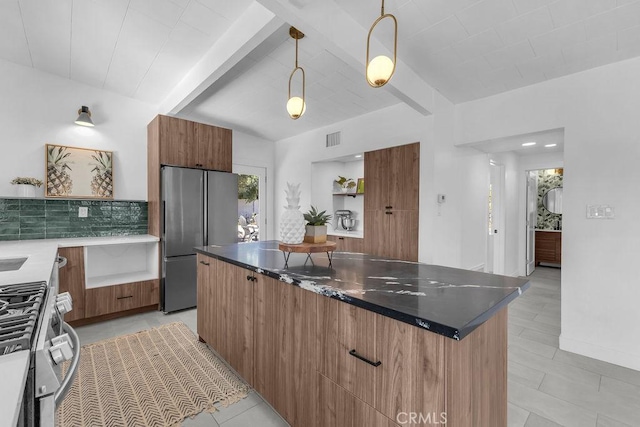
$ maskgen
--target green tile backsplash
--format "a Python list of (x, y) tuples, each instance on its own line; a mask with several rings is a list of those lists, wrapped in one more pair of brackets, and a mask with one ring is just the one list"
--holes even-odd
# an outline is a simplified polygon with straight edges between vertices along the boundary
[[(148, 218), (147, 202), (141, 201), (105, 201), (83, 200), (38, 199), (18, 199), (0, 198), (0, 240), (19, 240), (52, 238), (95, 237), (125, 235), (147, 234), (148, 230), (147, 222)], [(88, 218), (78, 218), (78, 207), (88, 207)]]

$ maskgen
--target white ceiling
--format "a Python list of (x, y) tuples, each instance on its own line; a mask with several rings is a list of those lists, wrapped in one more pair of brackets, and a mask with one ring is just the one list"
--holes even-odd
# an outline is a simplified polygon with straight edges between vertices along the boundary
[[(306, 113), (297, 120), (292, 120), (286, 112), (289, 77), (295, 66), (295, 42), (289, 35), (289, 25), (283, 25), (279, 30), (246, 57), (223, 78), (214, 84), (179, 114), (183, 116), (201, 120), (214, 122), (274, 140), (298, 134), (396, 104), (400, 101), (387, 91), (371, 90), (362, 73), (352, 68), (306, 36), (299, 41), (299, 64), (304, 68), (306, 77)], [(297, 72), (292, 83), (292, 94), (300, 94), (301, 83)]]
[[(473, 148), (486, 153), (494, 153), (513, 152), (519, 156), (545, 153), (560, 152), (564, 152), (564, 129), (560, 128), (525, 134), (517, 135), (471, 143), (458, 145), (460, 147)], [(536, 145), (522, 146), (523, 143), (529, 143), (534, 141)], [(555, 143), (555, 147), (545, 147), (545, 145), (550, 145)]]
[[(396, 15), (399, 25), (398, 57), (418, 78), (435, 88), (454, 103), (480, 98), (640, 55), (640, 0), (386, 0), (386, 12)], [(191, 70), (201, 64), (217, 41), (240, 21), (253, 0), (0, 0), (0, 58), (159, 105)], [(300, 41), (300, 65), (305, 68), (307, 80), (307, 112), (297, 122), (289, 119), (285, 109), (288, 78), (294, 64), (294, 42), (287, 35), (288, 24), (284, 24), (227, 71), (177, 114), (239, 129), (271, 139), (280, 139), (402, 102), (397, 91), (369, 88), (364, 79), (362, 66), (345, 60), (344, 51), (338, 52), (316, 28)], [(355, 22), (363, 34), (380, 13), (380, 0), (338, 0), (330, 3)], [(304, 0), (258, 0), (282, 18), (295, 22), (300, 10), (317, 10), (330, 4)], [(390, 45), (391, 33), (384, 23), (374, 34), (386, 46)], [(346, 21), (337, 16), (327, 34), (334, 32)], [(343, 40), (346, 45), (355, 45), (354, 40)]]
[(250, 4), (251, 0), (26, 0), (1, 0), (0, 5), (0, 58), (148, 102), (159, 103)]

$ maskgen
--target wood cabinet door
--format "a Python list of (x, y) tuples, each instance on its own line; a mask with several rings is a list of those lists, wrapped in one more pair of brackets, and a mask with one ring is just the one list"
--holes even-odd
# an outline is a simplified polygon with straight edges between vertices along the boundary
[(385, 416), (321, 374), (317, 374), (319, 384), (318, 411), (319, 417), (315, 426), (321, 427), (397, 427), (398, 425)]
[(255, 275), (256, 279), (254, 288), (255, 342), (254, 387), (291, 426), (312, 426), (316, 421), (317, 393), (316, 360), (317, 356), (316, 329), (316, 301), (319, 297), (313, 293), (262, 275)]
[(216, 332), (217, 347), (212, 346), (244, 379), (253, 384), (254, 332), (253, 317), (253, 282), (246, 278), (251, 275), (251, 271), (212, 258), (210, 262), (216, 266), (210, 272), (210, 280), (214, 289)]
[(383, 363), (377, 368), (375, 390), (375, 408), (388, 417), (395, 420), (400, 412), (417, 412), (433, 420), (441, 420), (441, 414), (445, 412), (445, 371), (446, 365), (444, 355), (444, 337), (402, 322), (375, 314), (376, 354)]
[(318, 300), (318, 329), (320, 357), (319, 362), (319, 372), (358, 398), (373, 406), (375, 397), (375, 378), (378, 368), (362, 360), (356, 356), (364, 358), (374, 363), (378, 361), (375, 344), (375, 313), (329, 298), (323, 297)]
[(73, 307), (71, 312), (67, 313), (64, 317), (67, 322), (85, 318), (85, 281), (84, 258), (84, 247), (71, 247), (69, 248), (60, 248), (58, 252), (60, 256), (67, 258), (67, 265), (59, 270), (59, 292), (69, 292), (72, 298)]
[(379, 256), (389, 256), (390, 250), (389, 251), (390, 242), (396, 242), (397, 236), (390, 237), (389, 231), (390, 217), (386, 210), (365, 210), (364, 215), (365, 226), (364, 231), (364, 252), (368, 254)]
[(381, 210), (390, 204), (388, 195), (390, 174), (389, 173), (389, 150), (384, 150), (378, 150), (369, 152), (365, 152), (364, 159), (364, 174), (365, 184), (364, 207), (364, 211), (373, 210)]
[(197, 332), (201, 340), (206, 341), (212, 348), (217, 348), (219, 344), (216, 333), (217, 332), (215, 315), (216, 315), (218, 307), (216, 306), (218, 302), (215, 295), (215, 289), (210, 276), (216, 274), (216, 265), (212, 265), (212, 258), (201, 254), (197, 254), (197, 328)]
[(172, 117), (166, 116), (159, 116), (160, 121), (159, 128), (160, 163), (164, 165), (182, 166), (189, 167), (196, 155), (197, 148), (194, 136), (194, 131), (193, 122)]
[(232, 131), (229, 129), (222, 128), (196, 123), (196, 135), (198, 150), (197, 149), (198, 157), (196, 167), (201, 167), (205, 169), (232, 172)]
[(386, 250), (385, 255), (391, 258), (417, 262), (418, 258), (419, 224), (418, 210), (394, 210), (387, 215), (389, 223), (388, 227), (390, 236), (386, 243)]
[(388, 197), (387, 195), (388, 206), (395, 210), (417, 210), (419, 203), (419, 165), (420, 143), (415, 143), (391, 148), (387, 149), (388, 153), (388, 164), (386, 165), (388, 172)]

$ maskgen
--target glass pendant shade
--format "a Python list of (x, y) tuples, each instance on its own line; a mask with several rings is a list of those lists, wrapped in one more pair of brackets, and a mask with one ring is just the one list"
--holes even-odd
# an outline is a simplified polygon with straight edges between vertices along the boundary
[(306, 109), (306, 104), (303, 99), (297, 96), (292, 96), (288, 101), (286, 107), (288, 113), (292, 119), (296, 119), (300, 117), (305, 113)]
[(367, 66), (367, 79), (369, 84), (374, 87), (380, 87), (387, 83), (394, 71), (394, 64), (392, 60), (386, 56), (380, 55), (371, 60)]
[(91, 114), (88, 107), (86, 106), (82, 106), (80, 110), (78, 111), (79, 117), (76, 119), (75, 124), (88, 127), (94, 127), (94, 124), (91, 119)]
[[(385, 14), (384, 9), (384, 0), (382, 0), (381, 14), (372, 25), (369, 31), (367, 39), (366, 60), (366, 78), (369, 85), (376, 88), (384, 86), (391, 78), (394, 74), (397, 60), (397, 51), (398, 29), (397, 19), (391, 14)], [(370, 61), (370, 47), (371, 35), (378, 24), (385, 19), (389, 19), (393, 22), (394, 34), (393, 59), (383, 55), (378, 55)]]

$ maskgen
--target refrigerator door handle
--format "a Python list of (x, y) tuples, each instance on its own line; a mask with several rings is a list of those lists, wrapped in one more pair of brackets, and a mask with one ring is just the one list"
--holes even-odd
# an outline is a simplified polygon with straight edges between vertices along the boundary
[(163, 223), (162, 235), (163, 241), (166, 234), (166, 201), (162, 201), (162, 225)]
[(203, 246), (209, 246), (209, 240), (208, 235), (209, 235), (208, 212), (208, 207), (207, 198), (208, 194), (209, 182), (207, 172), (203, 172), (203, 194), (202, 198), (203, 222), (203, 233), (202, 242)]

